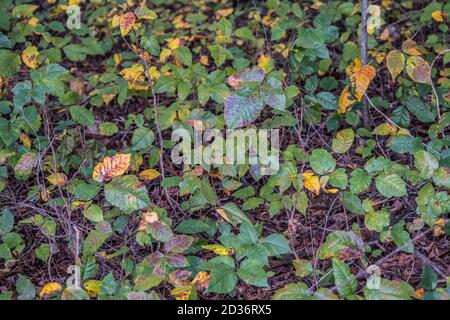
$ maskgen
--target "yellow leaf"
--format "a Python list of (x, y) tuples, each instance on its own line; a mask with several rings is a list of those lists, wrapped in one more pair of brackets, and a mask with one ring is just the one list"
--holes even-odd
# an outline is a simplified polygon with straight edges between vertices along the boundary
[(188, 300), (192, 292), (192, 286), (187, 286), (185, 287), (175, 287), (175, 288), (171, 290), (171, 295), (177, 300)]
[(120, 17), (119, 23), (120, 27), (120, 31), (122, 36), (126, 36), (131, 30), (133, 27), (135, 23), (135, 17), (134, 13), (130, 12), (129, 12), (121, 16)]
[(32, 144), (32, 142), (28, 135), (24, 133), (21, 133), (20, 136), (20, 140), (24, 146), (27, 146), (25, 147), (30, 148)]
[(386, 122), (377, 126), (373, 131), (374, 134), (381, 136), (386, 136), (395, 134), (397, 132), (397, 128), (393, 125), (390, 123)]
[(161, 50), (160, 57), (160, 61), (163, 63), (165, 63), (167, 59), (171, 56), (172, 52), (173, 51), (167, 48), (163, 48), (165, 49)]
[(401, 73), (404, 67), (405, 62), (405, 58), (402, 52), (398, 50), (392, 50), (394, 51), (390, 51), (386, 58), (386, 62), (388, 70), (389, 71), (391, 75), (393, 80), (395, 81), (396, 77)]
[(160, 73), (155, 66), (152, 66), (148, 69), (149, 75), (152, 81), (159, 79), (161, 75)]
[(30, 46), (25, 49), (22, 53), (22, 59), (25, 65), (26, 65), (30, 68), (35, 69), (39, 66), (39, 62), (38, 60), (39, 56), (39, 52), (36, 46)]
[(61, 292), (62, 288), (62, 286), (57, 282), (47, 282), (41, 289), (39, 295), (40, 298), (48, 297), (60, 292)]
[(68, 180), (66, 174), (62, 173), (54, 173), (47, 177), (47, 179), (52, 185), (57, 186), (62, 186), (66, 184)]
[(270, 73), (274, 66), (274, 63), (272, 59), (268, 54), (267, 56), (263, 54), (258, 58), (258, 65), (264, 72), (266, 74)]
[(216, 11), (217, 14), (222, 17), (226, 17), (232, 14), (234, 10), (234, 8), (228, 8), (226, 9), (221, 9)]
[(177, 49), (180, 45), (181, 43), (181, 39), (177, 38), (170, 38), (172, 39), (167, 39), (168, 45), (169, 49), (173, 50)]
[(84, 284), (83, 286), (84, 288), (90, 296), (98, 296), (99, 292), (100, 294), (100, 289), (102, 282), (103, 281), (95, 280), (87, 280)]
[(433, 12), (432, 11), (432, 15), (431, 13), (433, 19), (437, 22), (443, 22), (444, 20), (443, 14), (441, 10), (437, 10)]
[(191, 283), (193, 286), (194, 284), (198, 291), (199, 290), (204, 290), (208, 288), (209, 280), (210, 282), (211, 277), (208, 272), (204, 271), (200, 271), (194, 278)]
[(422, 58), (417, 56), (413, 56), (408, 58), (406, 65), (406, 71), (412, 80), (413, 80), (420, 83), (430, 84), (431, 82), (431, 68), (427, 61), (426, 61)]
[(216, 244), (212, 244), (214, 245), (203, 245), (202, 248), (213, 251), (215, 253), (219, 255), (227, 256), (233, 254), (233, 249), (228, 248), (222, 245)]
[(122, 60), (121, 55), (120, 53), (115, 53), (113, 54), (113, 58), (115, 65), (117, 65), (121, 64)]
[(107, 157), (101, 162), (96, 165), (93, 171), (93, 175), (92, 177), (95, 181), (99, 182), (103, 182), (108, 181), (115, 177), (123, 175), (128, 169), (130, 165), (131, 154), (118, 154), (112, 157)]
[(350, 85), (347, 85), (343, 90), (340, 95), (338, 104), (339, 104), (338, 114), (342, 114), (346, 112), (350, 106), (356, 102), (356, 98), (353, 95), (350, 90)]
[(371, 81), (376, 75), (376, 71), (374, 67), (370, 65), (361, 66), (355, 67), (355, 71), (351, 74), (350, 78), (352, 85), (352, 91), (355, 95), (358, 101), (361, 101)]
[(159, 177), (160, 175), (160, 174), (157, 170), (153, 169), (148, 169), (141, 171), (139, 174), (139, 179), (148, 182), (146, 181), (151, 181)]
[(111, 25), (113, 29), (114, 28), (120, 25), (120, 20), (121, 16), (119, 15), (114, 15), (111, 21)]
[(145, 80), (144, 73), (144, 69), (142, 65), (138, 64), (135, 64), (130, 67), (123, 69), (120, 73), (123, 78), (128, 81), (132, 83), (139, 83), (144, 81)]
[(302, 175), (304, 179), (304, 185), (307, 190), (309, 190), (315, 194), (318, 195), (320, 194), (320, 188), (321, 188), (320, 184), (319, 177), (314, 175), (314, 173), (310, 171), (307, 171), (302, 174)]
[(416, 48), (416, 43), (414, 40), (411, 39), (405, 40), (402, 45), (402, 51), (409, 55), (416, 56), (420, 56), (421, 54)]

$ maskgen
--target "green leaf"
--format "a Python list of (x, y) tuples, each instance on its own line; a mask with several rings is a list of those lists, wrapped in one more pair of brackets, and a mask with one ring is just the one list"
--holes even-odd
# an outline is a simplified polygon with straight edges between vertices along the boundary
[(329, 175), (329, 178), (328, 183), (332, 186), (338, 188), (342, 190), (346, 189), (346, 188), (348, 184), (348, 177), (345, 169), (343, 168), (338, 168), (336, 171)]
[(269, 287), (267, 276), (263, 266), (260, 261), (252, 259), (246, 259), (241, 262), (239, 269), (237, 270), (237, 274), (241, 280), (253, 286), (260, 287)]
[(103, 221), (103, 212), (100, 206), (93, 204), (83, 211), (83, 215), (89, 220), (93, 222), (98, 222)]
[(159, 56), (160, 54), (160, 46), (155, 36), (153, 35), (149, 35), (151, 36), (145, 36), (141, 38), (141, 44), (144, 49), (152, 55), (155, 56)]
[(355, 277), (351, 272), (350, 269), (346, 263), (341, 261), (336, 258), (332, 258), (333, 269), (333, 273), (337, 289), (340, 295), (347, 297), (353, 295), (356, 291), (358, 287), (358, 282)]
[(50, 248), (49, 244), (45, 243), (47, 244), (42, 244), (37, 248), (35, 250), (36, 257), (41, 260), (45, 262), (47, 262), (50, 255)]
[(256, 94), (252, 94), (244, 96), (232, 93), (226, 97), (225, 102), (225, 107), (224, 111), (225, 119), (227, 126), (231, 129), (235, 129), (244, 126), (248, 125), (255, 121), (264, 106), (263, 99)]
[(11, 77), (20, 70), (21, 61), (20, 56), (16, 53), (12, 51), (4, 49), (0, 49), (0, 77)]
[(189, 48), (185, 46), (182, 46), (175, 49), (175, 57), (182, 63), (186, 66), (191, 66), (192, 64), (192, 54)]
[(89, 233), (84, 241), (83, 250), (83, 257), (86, 258), (95, 254), (97, 251), (103, 244), (112, 234), (112, 229), (109, 223), (104, 220), (96, 225), (96, 228)]
[(309, 161), (312, 168), (317, 174), (322, 175), (331, 172), (335, 169), (336, 163), (331, 154), (327, 151), (323, 149), (314, 149), (311, 154), (309, 158)]
[(147, 225), (145, 230), (152, 235), (155, 239), (155, 240), (163, 242), (168, 242), (173, 236), (173, 234), (170, 228), (165, 224), (159, 221), (154, 222)]
[(90, 126), (94, 125), (95, 121), (94, 115), (86, 108), (82, 106), (71, 106), (69, 110), (71, 116), (73, 120), (81, 124), (81, 125)]
[(8, 208), (4, 208), (1, 212), (0, 217), (0, 237), (13, 230), (14, 224), (14, 217), (13, 215)]
[(364, 289), (364, 295), (367, 300), (410, 300), (414, 295), (414, 289), (410, 285), (405, 282), (396, 280), (392, 281), (387, 279), (381, 279), (380, 288), (376, 289), (371, 289), (366, 286)]
[(425, 290), (429, 291), (433, 291), (436, 289), (438, 281), (438, 277), (431, 266), (429, 265), (425, 265), (422, 270), (421, 281), (421, 285)]
[(340, 131), (336, 134), (336, 139), (335, 137), (332, 141), (332, 148), (334, 152), (340, 153), (344, 153), (348, 151), (353, 143), (355, 136), (353, 129), (345, 129)]
[(288, 242), (285, 237), (280, 234), (273, 233), (266, 237), (261, 239), (260, 242), (268, 251), (268, 255), (271, 256), (278, 256), (284, 254), (290, 253), (291, 249)]
[(130, 213), (135, 210), (146, 208), (150, 203), (147, 190), (144, 184), (140, 182), (136, 176), (130, 175), (123, 176), (117, 177), (105, 186), (105, 196), (106, 200), (126, 213)]
[(358, 168), (354, 170), (353, 170), (351, 174), (350, 183), (350, 191), (355, 194), (358, 194), (365, 191), (369, 188), (372, 179), (370, 175), (363, 170), (363, 169)]
[(35, 287), (30, 280), (26, 277), (19, 274), (18, 278), (16, 282), (16, 290), (18, 294), (17, 300), (32, 300), (34, 299), (36, 295), (36, 291)]
[(426, 179), (428, 179), (432, 177), (434, 172), (439, 168), (439, 163), (437, 159), (431, 154), (426, 151), (422, 150), (415, 153), (414, 154), (414, 163), (415, 167), (419, 170), (421, 178)]
[(272, 298), (274, 300), (307, 300), (311, 299), (308, 286), (304, 283), (300, 282), (298, 283), (291, 283), (276, 291)]
[(401, 197), (407, 195), (406, 185), (399, 175), (392, 173), (391, 174), (387, 173), (383, 173), (377, 177), (375, 181), (377, 190), (384, 196), (389, 198), (392, 197)]
[(363, 252), (363, 242), (361, 238), (351, 231), (334, 231), (328, 235), (326, 241), (321, 244), (317, 252), (318, 258), (322, 260), (334, 257), (341, 252), (345, 248), (357, 249)]
[(225, 219), (231, 223), (231, 224), (235, 226), (243, 222), (246, 222), (251, 223), (250, 219), (248, 218), (246, 214), (239, 209), (235, 203), (229, 202), (220, 207), (224, 210), (224, 213), (227, 219)]
[(370, 212), (365, 215), (365, 224), (368, 229), (368, 230), (373, 231), (382, 232), (384, 228), (389, 226), (390, 222), (390, 216), (389, 212), (384, 210), (379, 210), (381, 211), (374, 211)]

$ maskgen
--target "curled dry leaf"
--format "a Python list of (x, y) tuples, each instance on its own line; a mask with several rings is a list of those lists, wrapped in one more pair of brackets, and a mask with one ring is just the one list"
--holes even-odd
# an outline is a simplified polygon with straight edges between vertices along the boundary
[(138, 231), (143, 231), (145, 230), (147, 225), (152, 223), (156, 221), (158, 221), (158, 216), (156, 212), (154, 212), (144, 211), (141, 218), (140, 223), (139, 221)]
[(108, 181), (115, 177), (123, 175), (128, 169), (130, 165), (131, 154), (118, 154), (112, 157), (106, 157), (102, 162), (97, 164), (94, 169), (92, 179), (98, 182), (103, 182)]

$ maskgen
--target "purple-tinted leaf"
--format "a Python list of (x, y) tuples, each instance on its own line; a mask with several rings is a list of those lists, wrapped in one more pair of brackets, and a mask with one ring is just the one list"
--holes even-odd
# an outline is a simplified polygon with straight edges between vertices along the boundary
[(146, 226), (146, 231), (152, 235), (157, 241), (166, 242), (173, 236), (173, 234), (171, 230), (168, 226), (164, 224), (159, 221), (156, 221)]
[(225, 100), (225, 106), (224, 110), (225, 116), (225, 120), (228, 127), (232, 129), (241, 127), (250, 124), (255, 121), (264, 106), (263, 99), (257, 95), (253, 94), (246, 96), (236, 94), (232, 92)]
[(184, 267), (189, 266), (189, 263), (186, 258), (183, 255), (171, 253), (166, 255), (166, 260), (169, 265), (176, 267)]
[(165, 251), (168, 252), (180, 253), (184, 251), (190, 247), (194, 239), (195, 238), (185, 235), (177, 235), (173, 237), (165, 244)]

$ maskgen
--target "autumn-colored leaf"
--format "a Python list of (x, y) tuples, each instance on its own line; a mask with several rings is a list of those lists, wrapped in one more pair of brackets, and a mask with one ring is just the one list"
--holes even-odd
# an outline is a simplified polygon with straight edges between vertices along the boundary
[(404, 67), (405, 61), (405, 57), (403, 53), (401, 51), (397, 50), (392, 50), (394, 51), (390, 51), (386, 58), (386, 62), (388, 70), (390, 73), (392, 77), (393, 81), (395, 81), (396, 77), (401, 73)]
[(99, 295), (102, 282), (103, 281), (95, 280), (87, 280), (83, 285), (84, 289), (87, 291), (90, 296), (94, 297)]
[(258, 59), (258, 65), (264, 72), (266, 74), (271, 73), (269, 72), (273, 69), (274, 65), (273, 59), (268, 55), (262, 54)]
[(119, 17), (120, 18), (119, 23), (121, 35), (124, 36), (125, 36), (130, 32), (133, 27), (135, 23), (135, 16), (133, 12), (129, 12)]
[(146, 211), (144, 211), (141, 218), (140, 223), (139, 221), (138, 231), (143, 231), (145, 230), (147, 225), (159, 220), (156, 212)]
[(28, 135), (24, 133), (21, 133), (20, 136), (20, 140), (24, 146), (28, 147), (26, 148), (31, 148), (32, 144), (32, 142)]
[(441, 10), (435, 10), (437, 11), (433, 11), (431, 15), (433, 19), (437, 22), (444, 22), (444, 16)]
[(175, 288), (171, 290), (171, 295), (177, 300), (188, 300), (192, 292), (192, 286), (186, 286), (184, 287), (175, 287)]
[(145, 170), (144, 170), (139, 173), (139, 179), (146, 182), (151, 181), (159, 177), (160, 175), (160, 174), (157, 170), (153, 169), (147, 169)]
[(406, 71), (412, 80), (413, 80), (420, 83), (430, 84), (431, 82), (431, 68), (427, 61), (426, 61), (422, 58), (417, 56), (413, 56), (408, 58), (406, 65)]
[(339, 105), (338, 114), (344, 114), (348, 109), (348, 108), (356, 102), (356, 98), (353, 95), (350, 89), (350, 85), (347, 85), (343, 90), (339, 98), (338, 105)]
[(212, 244), (214, 245), (203, 245), (202, 248), (205, 249), (210, 250), (219, 255), (227, 256), (233, 254), (233, 249), (225, 247), (225, 246), (217, 244)]
[(366, 66), (357, 67), (354, 71), (350, 76), (352, 92), (354, 93), (358, 101), (361, 101), (370, 83), (376, 74), (376, 70), (373, 66), (369, 65), (364, 65)]
[(61, 292), (62, 288), (62, 286), (57, 282), (48, 282), (42, 287), (39, 293), (39, 296), (41, 299), (47, 297), (51, 296), (60, 292)]
[(130, 165), (131, 154), (118, 154), (112, 157), (107, 157), (101, 162), (96, 165), (93, 171), (93, 175), (92, 177), (95, 181), (102, 182), (108, 181), (115, 177), (123, 175), (128, 169)]
[(39, 52), (36, 46), (28, 46), (22, 53), (22, 60), (26, 66), (27, 65), (29, 68), (36, 69), (39, 65)]
[(317, 195), (319, 195), (321, 186), (320, 185), (319, 177), (314, 175), (315, 174), (311, 171), (307, 171), (302, 174), (302, 175), (304, 179), (304, 187), (308, 190), (312, 192)]
[(67, 175), (64, 173), (53, 173), (47, 177), (47, 179), (52, 185), (57, 186), (62, 186), (66, 184), (68, 180)]
[(211, 278), (211, 276), (208, 272), (204, 271), (200, 271), (194, 278), (191, 283), (191, 284), (195, 286), (197, 290), (202, 291), (207, 289)]
[(411, 39), (405, 40), (402, 45), (402, 51), (409, 55), (414, 56), (420, 56), (421, 54), (416, 48), (417, 44), (414, 40)]
[(397, 127), (396, 127), (392, 124), (388, 122), (386, 122), (379, 125), (373, 130), (373, 134), (384, 136), (392, 135), (396, 133), (397, 133)]

